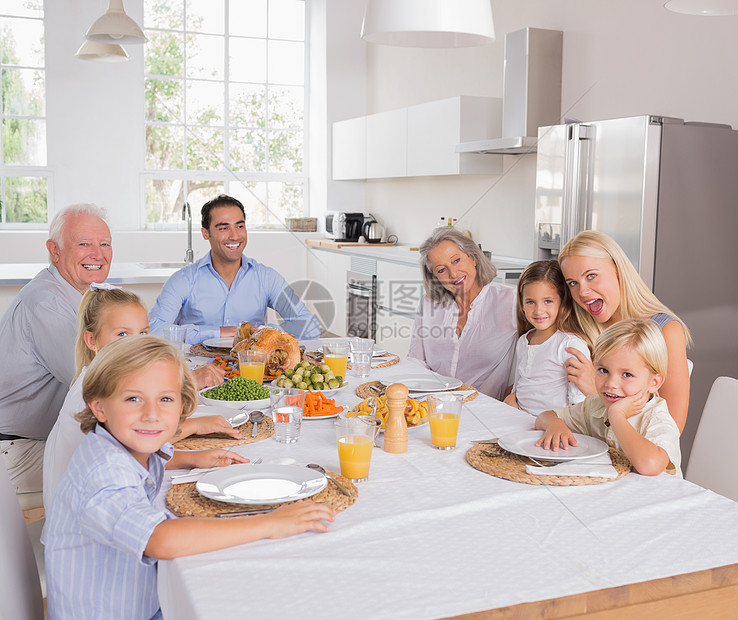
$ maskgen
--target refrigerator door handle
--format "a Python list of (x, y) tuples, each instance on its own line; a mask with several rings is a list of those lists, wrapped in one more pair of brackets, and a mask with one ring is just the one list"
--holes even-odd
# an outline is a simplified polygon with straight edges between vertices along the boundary
[(582, 166), (587, 163), (587, 158), (589, 150), (584, 142), (594, 138), (594, 130), (591, 126), (582, 124), (571, 124), (569, 128), (566, 150), (566, 162), (565, 166), (567, 178), (565, 182), (563, 195), (562, 246), (574, 237), (581, 228), (589, 228), (589, 223), (581, 222), (581, 212), (587, 213), (586, 207), (583, 203), (587, 198), (587, 184), (588, 170)]

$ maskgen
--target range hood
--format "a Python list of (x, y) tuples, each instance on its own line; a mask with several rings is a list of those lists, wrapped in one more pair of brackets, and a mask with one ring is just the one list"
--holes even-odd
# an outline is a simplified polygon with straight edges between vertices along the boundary
[(534, 28), (527, 28), (505, 34), (504, 81), (502, 112), (502, 137), (456, 144), (455, 153), (525, 154), (536, 152), (538, 127), (559, 124), (561, 113), (561, 90), (563, 33), (559, 31)]

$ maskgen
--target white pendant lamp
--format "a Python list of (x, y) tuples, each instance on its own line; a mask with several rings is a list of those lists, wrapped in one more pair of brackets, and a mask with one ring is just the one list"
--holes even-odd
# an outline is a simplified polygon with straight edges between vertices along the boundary
[(85, 35), (88, 40), (112, 44), (142, 44), (147, 40), (138, 24), (125, 13), (122, 0), (109, 0), (109, 6), (108, 11), (94, 22)]
[(738, 15), (738, 0), (670, 0), (664, 4), (665, 8), (671, 11), (684, 14), (706, 16), (719, 16)]
[(494, 42), (495, 34), (490, 0), (368, 0), (362, 28), (361, 36), (366, 42), (388, 45), (411, 47), (463, 47), (488, 44)]
[(115, 44), (103, 43), (96, 41), (88, 41), (84, 42), (76, 52), (76, 57), (82, 60), (91, 60), (105, 62), (124, 62), (129, 60), (128, 54), (122, 46)]

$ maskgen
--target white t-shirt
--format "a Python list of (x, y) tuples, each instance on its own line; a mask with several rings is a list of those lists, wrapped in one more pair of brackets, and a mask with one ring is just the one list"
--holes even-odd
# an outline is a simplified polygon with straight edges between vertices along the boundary
[[(630, 425), (641, 435), (657, 446), (665, 450), (670, 460), (665, 471), (682, 479), (682, 473), (680, 467), (681, 459), (678, 427), (669, 412), (666, 401), (659, 397), (653, 397), (645, 406), (641, 413), (628, 418)], [(620, 449), (621, 447), (613, 430), (607, 422), (607, 410), (599, 396), (587, 396), (584, 401), (555, 411), (559, 418), (563, 420), (572, 432), (584, 434), (603, 440), (610, 446)]]
[(516, 291), (512, 288), (503, 287), (490, 283), (485, 286), (471, 304), (466, 324), (459, 337), (456, 333), (458, 318), (458, 305), (453, 301), (443, 306), (424, 296), (415, 319), (408, 357), (414, 359), (435, 372), (461, 380), (493, 398), (501, 399), (509, 379), (516, 334)]
[(80, 428), (80, 423), (73, 417), (86, 408), (82, 395), (83, 380), (88, 367), (84, 367), (77, 378), (70, 387), (57, 419), (49, 435), (44, 452), (43, 471), (43, 500), (45, 506), (50, 506), (53, 494), (72, 457), (75, 450), (86, 439)]
[(516, 350), (516, 370), (513, 391), (515, 392), (519, 409), (535, 416), (544, 411), (581, 402), (585, 397), (575, 385), (566, 379), (566, 360), (573, 356), (565, 348), (575, 348), (590, 358), (589, 348), (582, 339), (574, 335), (557, 331), (542, 344), (532, 345), (528, 343), (528, 337), (534, 329), (518, 338)]

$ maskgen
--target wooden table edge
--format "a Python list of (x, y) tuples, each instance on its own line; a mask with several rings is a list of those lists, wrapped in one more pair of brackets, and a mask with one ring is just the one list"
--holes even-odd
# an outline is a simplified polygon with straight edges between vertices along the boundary
[(612, 620), (626, 618), (630, 620), (650, 620), (657, 617), (680, 618), (735, 618), (738, 605), (738, 563), (700, 571), (557, 598), (454, 616), (458, 620), (511, 620), (539, 618), (548, 620), (586, 618), (594, 620)]

